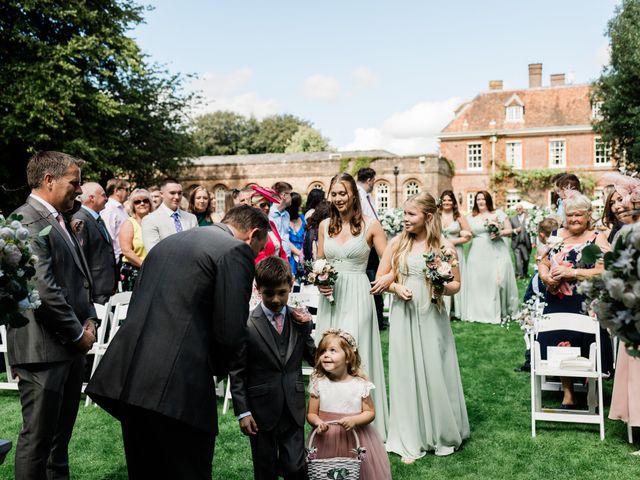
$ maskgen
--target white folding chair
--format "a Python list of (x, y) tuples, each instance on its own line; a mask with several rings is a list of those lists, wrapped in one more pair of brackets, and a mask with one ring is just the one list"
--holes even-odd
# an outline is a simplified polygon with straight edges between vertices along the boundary
[[(588, 369), (562, 368), (541, 359), (541, 348), (533, 332), (530, 333), (531, 355), (531, 411), (532, 437), (536, 437), (536, 421), (547, 421), (598, 424), (600, 428), (600, 438), (604, 441), (604, 425), (602, 381), (602, 370), (600, 350), (600, 329), (597, 320), (589, 316), (569, 313), (552, 313), (539, 322), (538, 333), (560, 330), (568, 330), (581, 332), (595, 335), (595, 340), (590, 346), (589, 360), (590, 364)], [(557, 377), (588, 378), (588, 410), (571, 410), (542, 408), (542, 401), (543, 379), (550, 376)]]
[(6, 369), (7, 378), (7, 382), (0, 382), (0, 390), (18, 390), (18, 379), (12, 376), (11, 367), (9, 363), (8, 354), (7, 333), (6, 328), (3, 324), (0, 328), (0, 351), (3, 355)]

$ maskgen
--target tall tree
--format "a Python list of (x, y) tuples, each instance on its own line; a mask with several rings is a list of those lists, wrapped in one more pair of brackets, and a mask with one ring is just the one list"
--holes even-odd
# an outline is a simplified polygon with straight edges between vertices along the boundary
[(253, 117), (247, 118), (239, 114), (229, 111), (218, 111), (197, 117), (194, 122), (194, 139), (201, 155), (230, 155), (254, 153), (253, 143), (259, 129), (258, 123)]
[(601, 76), (595, 83), (592, 102), (601, 102), (599, 110), (602, 118), (594, 123), (595, 130), (602, 135), (602, 139), (613, 146), (614, 157), (621, 158), (628, 164), (640, 168), (640, 0), (624, 0), (616, 9), (614, 17), (609, 21), (607, 33), (610, 39), (611, 58), (609, 65), (605, 66)]
[(33, 152), (46, 149), (64, 151), (90, 161), (82, 173), (99, 181), (115, 175), (124, 175), (141, 184), (149, 184), (159, 173), (176, 173), (193, 153), (193, 143), (186, 129), (185, 115), (191, 98), (182, 91), (183, 78), (150, 63), (126, 32), (143, 21), (144, 8), (131, 0), (105, 0), (95, 1), (5, 0), (0, 3), (0, 164), (0, 203), (5, 211), (23, 200), (26, 193), (25, 162)]
[(311, 123), (307, 121), (290, 114), (282, 114), (265, 117), (260, 123), (259, 130), (253, 144), (253, 150), (257, 153), (281, 153), (285, 151), (287, 143), (298, 130), (299, 126), (306, 126), (311, 127)]
[(287, 153), (302, 152), (319, 152), (332, 150), (327, 138), (323, 137), (319, 131), (309, 126), (300, 126), (294, 135), (288, 140), (285, 152)]

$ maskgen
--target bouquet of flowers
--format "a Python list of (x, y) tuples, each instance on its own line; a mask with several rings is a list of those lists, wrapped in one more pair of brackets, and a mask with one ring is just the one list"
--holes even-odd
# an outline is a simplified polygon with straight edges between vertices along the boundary
[[(11, 215), (8, 219), (0, 214), (0, 325), (7, 324), (16, 327), (26, 325), (27, 319), (21, 314), (29, 309), (37, 309), (41, 304), (38, 292), (32, 280), (36, 272), (35, 265), (37, 258), (33, 253), (30, 243), (30, 233), (21, 223), (22, 217), (18, 215)], [(48, 230), (40, 232), (41, 237), (48, 234)]]
[(431, 251), (423, 254), (426, 266), (424, 270), (425, 275), (432, 285), (433, 291), (431, 302), (437, 304), (441, 297), (444, 290), (445, 285), (454, 279), (453, 268), (458, 265), (454, 249), (442, 246), (440, 251)]
[(501, 226), (497, 219), (486, 219), (484, 223), (484, 225), (485, 229), (490, 233), (488, 234), (493, 234), (497, 236), (493, 239), (495, 240), (500, 239)]
[(528, 211), (525, 221), (526, 229), (534, 242), (537, 237), (538, 227), (541, 221), (548, 217), (553, 215), (549, 208), (544, 208), (534, 207)]
[(521, 305), (519, 310), (515, 315), (508, 317), (504, 323), (508, 328), (510, 320), (511, 321), (517, 322), (522, 330), (527, 334), (532, 331), (536, 334), (538, 325), (540, 321), (546, 319), (546, 316), (542, 314), (546, 305), (547, 305), (542, 294), (538, 294), (533, 296)]
[(634, 224), (621, 234), (611, 251), (604, 255), (605, 270), (601, 276), (583, 281), (579, 284), (578, 292), (585, 295), (588, 308), (597, 315), (598, 322), (625, 342), (628, 353), (633, 356), (640, 357), (640, 268), (640, 224)]
[(384, 230), (388, 237), (392, 237), (400, 233), (403, 229), (403, 209), (399, 208), (393, 209), (387, 209), (379, 216), (381, 224)]
[[(305, 262), (305, 267), (309, 273), (308, 272), (307, 280), (312, 284), (316, 286), (331, 286), (335, 285), (339, 273), (328, 263), (326, 259), (316, 259), (318, 260)], [(328, 298), (331, 305), (335, 305), (335, 300), (332, 294)]]

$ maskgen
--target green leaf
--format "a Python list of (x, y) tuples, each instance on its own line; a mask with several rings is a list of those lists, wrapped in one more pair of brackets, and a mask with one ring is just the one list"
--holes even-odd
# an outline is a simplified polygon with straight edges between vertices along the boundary
[(52, 227), (53, 226), (49, 225), (48, 226), (42, 229), (38, 234), (39, 237), (43, 237), (48, 235), (50, 232)]
[(582, 262), (587, 265), (595, 264), (598, 259), (602, 258), (603, 254), (601, 249), (595, 244), (588, 244), (582, 251)]

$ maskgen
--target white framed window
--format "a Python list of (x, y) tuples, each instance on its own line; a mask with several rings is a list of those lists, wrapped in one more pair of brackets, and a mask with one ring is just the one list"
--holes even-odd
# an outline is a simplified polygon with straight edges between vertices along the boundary
[(511, 142), (506, 142), (506, 163), (513, 168), (518, 169), (522, 168), (522, 141), (513, 141)]
[(469, 211), (470, 213), (473, 208), (474, 204), (474, 200), (477, 192), (467, 192), (466, 197), (466, 202), (468, 213)]
[(602, 141), (601, 137), (596, 137), (594, 140), (594, 161), (595, 165), (605, 166), (609, 166), (613, 163), (611, 162), (612, 152), (611, 145), (607, 142)]
[(390, 188), (388, 184), (384, 182), (380, 182), (375, 185), (375, 198), (378, 214), (382, 213), (390, 207), (389, 202), (389, 194)]
[(594, 120), (601, 120), (602, 118), (601, 109), (603, 102), (601, 101), (596, 101), (592, 103), (591, 108), (591, 118)]
[(413, 180), (406, 183), (404, 189), (404, 194), (405, 200), (410, 197), (419, 193), (420, 192), (420, 188), (419, 184), (415, 181), (414, 182)]
[(482, 143), (468, 143), (467, 146), (467, 170), (482, 170)]
[(516, 190), (511, 190), (507, 192), (506, 197), (506, 208), (508, 209), (512, 209), (521, 201), (521, 197), (520, 193)]
[(220, 213), (225, 211), (225, 206), (226, 188), (222, 186), (218, 186), (214, 191), (215, 211)]
[(506, 122), (522, 122), (524, 113), (524, 107), (521, 105), (514, 105), (506, 107)]
[(549, 167), (553, 168), (566, 167), (566, 143), (564, 139), (555, 139), (549, 141)]

